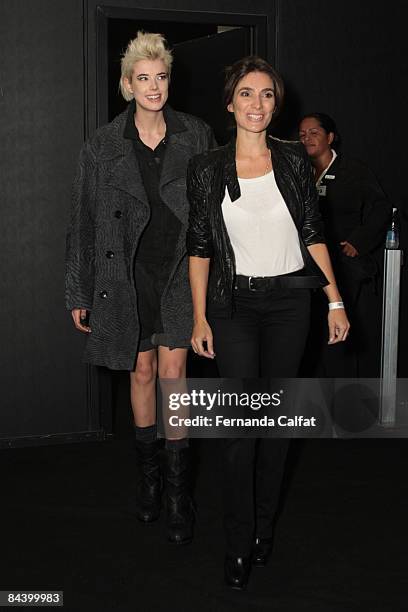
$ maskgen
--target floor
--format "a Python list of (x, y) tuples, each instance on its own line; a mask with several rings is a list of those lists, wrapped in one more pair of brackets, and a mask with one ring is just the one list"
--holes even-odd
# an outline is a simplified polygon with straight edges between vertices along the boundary
[(1, 506), (2, 548), (0, 567), (0, 589), (64, 590), (64, 611), (99, 610), (103, 611), (212, 612), (272, 610), (276, 612), (344, 612), (352, 611), (389, 612), (407, 610), (407, 572), (408, 460), (406, 440), (312, 440), (292, 442), (282, 501), (282, 510), (276, 531), (273, 556), (266, 568), (253, 570), (247, 592), (225, 590), (222, 579), (223, 541), (219, 442), (215, 440), (193, 441), (193, 449), (197, 462), (197, 482), (195, 496), (198, 510), (194, 542), (181, 548), (166, 542), (165, 516), (152, 525), (142, 525), (133, 517), (135, 481), (137, 474), (133, 441), (129, 436), (98, 442), (3, 450), (0, 455), (2, 490)]

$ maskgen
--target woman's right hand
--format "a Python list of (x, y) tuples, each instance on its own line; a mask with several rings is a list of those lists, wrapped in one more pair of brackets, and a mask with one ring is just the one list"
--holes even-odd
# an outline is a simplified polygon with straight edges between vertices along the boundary
[(91, 331), (90, 327), (84, 324), (87, 318), (88, 312), (86, 309), (74, 308), (71, 313), (75, 326), (78, 330), (86, 333), (90, 333)]
[[(192, 336), (191, 343), (193, 350), (197, 355), (208, 358), (213, 359), (215, 355), (213, 348), (213, 337), (211, 329), (206, 319), (204, 319), (199, 321), (194, 324)], [(205, 341), (207, 345), (207, 350), (205, 350), (204, 345)]]

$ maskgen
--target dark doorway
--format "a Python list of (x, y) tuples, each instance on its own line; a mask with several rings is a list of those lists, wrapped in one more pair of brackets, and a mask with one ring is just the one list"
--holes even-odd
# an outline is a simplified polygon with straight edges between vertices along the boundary
[(151, 10), (105, 8), (98, 13), (98, 43), (97, 56), (98, 68), (97, 91), (97, 125), (99, 126), (111, 120), (126, 107), (126, 103), (121, 96), (118, 87), (120, 75), (120, 59), (130, 39), (134, 38), (139, 30), (159, 32), (165, 36), (173, 50), (174, 60), (170, 90), (169, 102), (175, 109), (193, 114), (202, 118), (213, 127), (219, 144), (224, 143), (229, 139), (227, 114), (222, 107), (221, 97), (224, 79), (224, 68), (239, 58), (252, 53), (264, 53), (266, 46), (266, 18), (257, 16), (235, 15), (216, 15), (190, 12)]
[[(216, 33), (217, 26), (209, 24), (191, 24), (186, 29), (185, 24), (160, 21), (138, 21), (131, 19), (108, 19), (108, 27), (108, 106), (108, 120), (110, 121), (125, 108), (127, 104), (118, 91), (118, 86), (120, 75), (120, 59), (129, 41), (134, 38), (139, 30), (162, 33), (169, 42), (175, 56), (175, 63), (172, 81), (171, 93), (175, 92), (174, 81), (178, 72), (178, 64), (176, 52), (178, 44), (190, 39), (203, 38)], [(172, 104), (176, 107), (172, 99)], [(177, 110), (186, 110), (181, 108)]]

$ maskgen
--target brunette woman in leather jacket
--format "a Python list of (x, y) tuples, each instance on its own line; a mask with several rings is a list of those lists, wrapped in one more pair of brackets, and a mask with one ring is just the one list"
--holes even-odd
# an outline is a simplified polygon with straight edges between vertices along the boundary
[[(227, 378), (296, 377), (308, 332), (310, 311), (310, 287), (323, 287), (329, 302), (329, 342), (333, 344), (347, 339), (349, 325), (335, 280), (323, 236), (312, 170), (303, 146), (299, 143), (283, 141), (267, 136), (267, 128), (282, 107), (283, 83), (276, 71), (263, 59), (253, 56), (238, 61), (229, 70), (224, 91), (226, 108), (235, 118), (237, 135), (229, 144), (197, 156), (190, 163), (187, 178), (190, 213), (187, 242), (194, 313), (192, 348), (198, 355), (216, 360), (220, 375)], [(288, 445), (287, 439), (226, 439), (224, 450), (225, 484), (225, 508), (224, 523), (227, 545), (224, 577), (227, 585), (236, 589), (246, 588), (252, 562), (255, 566), (264, 566), (271, 551), (274, 518)]]

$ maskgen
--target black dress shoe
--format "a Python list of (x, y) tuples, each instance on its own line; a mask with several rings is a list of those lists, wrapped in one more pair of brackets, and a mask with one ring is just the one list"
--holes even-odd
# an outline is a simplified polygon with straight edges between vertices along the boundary
[(226, 556), (224, 567), (224, 577), (226, 585), (233, 589), (240, 590), (244, 590), (247, 586), (251, 565), (251, 561), (250, 557), (234, 557)]
[(256, 537), (253, 549), (252, 564), (256, 567), (265, 567), (272, 550), (272, 538), (260, 538)]

